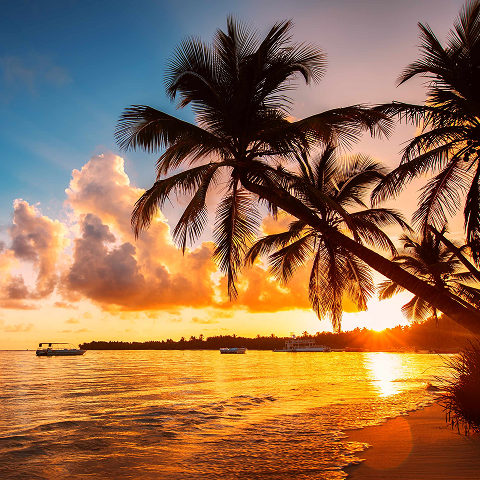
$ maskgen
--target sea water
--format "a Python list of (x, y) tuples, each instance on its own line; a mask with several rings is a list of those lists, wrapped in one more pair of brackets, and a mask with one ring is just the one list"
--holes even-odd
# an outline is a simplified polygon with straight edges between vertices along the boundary
[(36, 357), (34, 352), (2, 351), (0, 355), (0, 479), (41, 479), (72, 478), (117, 479), (343, 479), (346, 475), (341, 468), (357, 461), (366, 445), (349, 442), (344, 431), (375, 424), (429, 404), (434, 400), (426, 385), (445, 373), (444, 359), (437, 355), (406, 353), (278, 353), (267, 351), (249, 351), (244, 355), (220, 355), (218, 351), (88, 351), (84, 357)]

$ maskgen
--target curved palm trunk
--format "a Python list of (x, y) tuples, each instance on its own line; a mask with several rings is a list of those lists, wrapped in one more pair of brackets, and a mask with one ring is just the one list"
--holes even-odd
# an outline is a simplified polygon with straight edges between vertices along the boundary
[(328, 237), (338, 245), (351, 252), (375, 270), (431, 304), (462, 326), (476, 335), (480, 335), (480, 314), (475, 309), (471, 310), (429, 284), (417, 278), (389, 260), (327, 225), (307, 207), (300, 201), (281, 188), (273, 189), (267, 188), (250, 181), (246, 172), (242, 172), (240, 177), (242, 185), (251, 192), (279, 207), (288, 213), (306, 223)]

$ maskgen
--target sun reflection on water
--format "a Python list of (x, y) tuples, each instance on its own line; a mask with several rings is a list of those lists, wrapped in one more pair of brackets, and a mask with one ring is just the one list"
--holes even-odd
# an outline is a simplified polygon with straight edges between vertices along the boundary
[(365, 368), (370, 372), (374, 387), (378, 390), (379, 396), (385, 397), (399, 393), (402, 389), (402, 382), (394, 382), (398, 379), (403, 377), (405, 373), (406, 367), (403, 363), (400, 355), (380, 352), (369, 354), (366, 358)]

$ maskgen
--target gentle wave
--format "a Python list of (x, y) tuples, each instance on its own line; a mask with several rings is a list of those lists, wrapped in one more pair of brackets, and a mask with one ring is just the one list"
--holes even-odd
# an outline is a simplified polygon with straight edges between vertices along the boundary
[(424, 389), (441, 367), (443, 361), (435, 356), (416, 356), (412, 354), (350, 354), (280, 355), (270, 352), (253, 352), (240, 356), (222, 356), (215, 352), (194, 352), (87, 352), (86, 356), (72, 360), (63, 358), (39, 359), (29, 352), (0, 352), (0, 385), (4, 394), (0, 422), (0, 478), (82, 478), (86, 476), (102, 479), (218, 479), (282, 479), (286, 478), (332, 480), (346, 478), (342, 467), (362, 461), (357, 456), (367, 445), (348, 441), (344, 431), (379, 423), (430, 403), (434, 397)]

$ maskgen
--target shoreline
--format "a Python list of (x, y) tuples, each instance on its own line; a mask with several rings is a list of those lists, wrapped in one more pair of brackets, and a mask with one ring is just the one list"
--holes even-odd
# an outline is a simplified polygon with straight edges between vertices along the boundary
[(344, 431), (348, 438), (343, 441), (365, 443), (371, 445), (366, 450), (360, 451), (355, 456), (365, 460), (359, 464), (344, 467), (343, 471), (348, 474), (348, 479), (357, 480), (420, 480), (432, 478), (446, 480), (478, 480), (480, 476), (480, 436), (463, 436), (448, 426), (445, 420), (445, 412), (436, 401), (433, 405), (411, 412), (406, 415), (390, 419), (381, 425), (366, 427), (362, 429)]

